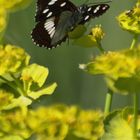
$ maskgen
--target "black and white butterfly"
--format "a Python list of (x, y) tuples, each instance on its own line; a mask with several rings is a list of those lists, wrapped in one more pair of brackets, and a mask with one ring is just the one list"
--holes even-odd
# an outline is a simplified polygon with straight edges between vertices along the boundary
[(95, 4), (91, 6), (87, 5), (84, 4), (78, 7), (68, 0), (38, 0), (37, 3), (37, 9), (36, 13), (35, 20), (37, 23), (31, 34), (33, 42), (37, 45), (41, 47), (46, 47), (44, 48), (50, 49), (54, 48), (62, 42), (66, 40), (68, 36), (68, 33), (77, 27), (77, 25), (83, 24), (90, 20), (92, 18), (98, 17), (99, 16), (106, 12), (109, 8), (109, 5), (105, 3)]

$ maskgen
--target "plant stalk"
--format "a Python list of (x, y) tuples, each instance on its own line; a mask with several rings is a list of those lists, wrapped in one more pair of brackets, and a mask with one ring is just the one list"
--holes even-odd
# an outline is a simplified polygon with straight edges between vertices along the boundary
[(138, 95), (136, 92), (134, 95), (134, 114), (133, 127), (133, 137), (136, 138), (137, 138), (137, 133), (138, 119)]
[(108, 91), (106, 95), (105, 107), (104, 112), (106, 115), (111, 111), (112, 100), (113, 96), (113, 91), (109, 89), (108, 90)]
[[(106, 98), (104, 112), (106, 116), (111, 110), (111, 108), (112, 102), (113, 94), (112, 90), (108, 89), (108, 91), (106, 95)], [(102, 46), (101, 42), (98, 41), (98, 47), (101, 52), (101, 53), (105, 53), (105, 51)]]
[(138, 39), (138, 35), (135, 34), (131, 44), (130, 49), (133, 49), (135, 46)]
[(5, 78), (1, 76), (0, 75), (0, 79), (6, 82), (7, 85), (15, 90), (21, 95), (23, 95), (24, 94), (20, 87), (16, 87), (14, 83), (12, 83)]
[(97, 45), (98, 43), (98, 47), (101, 53), (104, 53), (105, 51), (102, 46), (102, 45), (98, 40)]

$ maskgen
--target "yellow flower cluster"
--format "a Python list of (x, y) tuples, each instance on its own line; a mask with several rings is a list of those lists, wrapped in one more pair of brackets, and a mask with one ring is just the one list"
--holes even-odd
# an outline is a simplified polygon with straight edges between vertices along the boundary
[(22, 138), (25, 138), (30, 139), (31, 134), (33, 136), (31, 137), (36, 137), (36, 140), (54, 140), (77, 139), (81, 138), (87, 140), (87, 139), (92, 140), (96, 140), (100, 138), (103, 134), (103, 115), (100, 111), (86, 110), (79, 109), (79, 108), (75, 106), (57, 105), (52, 105), (54, 106), (46, 107), (41, 107), (36, 110), (28, 110), (28, 112), (26, 116), (22, 114), (22, 112), (18, 110), (17, 111), (13, 111), (9, 113), (2, 113), (0, 119), (0, 121), (3, 126), (0, 131), (1, 135), (0, 139), (2, 139), (5, 135), (1, 133), (6, 131), (6, 135), (13, 135), (22, 136)]
[(21, 48), (19, 48), (13, 45), (8, 45), (4, 46), (0, 45), (0, 75), (3, 75), (7, 73), (14, 73), (20, 70), (24, 67), (29, 63), (30, 56)]
[(117, 52), (108, 52), (102, 55), (96, 57), (94, 61), (86, 65), (85, 70), (92, 74), (103, 74), (110, 77), (117, 79), (119, 77), (129, 77), (133, 74), (136, 74), (140, 66), (140, 48), (136, 48), (136, 50), (128, 50)]
[[(41, 66), (37, 64), (29, 64), (30, 57), (23, 49), (13, 45), (8, 45), (4, 46), (0, 45), (0, 85), (1, 83), (0, 90), (0, 98), (2, 101), (0, 104), (0, 109), (2, 110), (14, 108), (18, 106), (19, 107), (27, 106), (31, 104), (32, 102), (31, 98), (35, 100), (41, 96), (46, 94), (51, 95), (54, 91), (57, 86), (55, 82), (46, 86), (44, 85), (47, 78), (49, 72), (48, 68)], [(3, 91), (5, 92), (1, 92), (1, 90)], [(11, 95), (13, 95), (12, 97), (11, 99)]]
[(138, 1), (135, 7), (132, 9), (128, 11), (126, 11), (122, 13), (118, 16), (118, 20), (120, 25), (123, 29), (135, 34), (140, 34), (140, 1)]
[(139, 88), (140, 80), (140, 47), (139, 47), (132, 49), (128, 49), (116, 52), (108, 52), (96, 57), (94, 60), (89, 63), (85, 65), (80, 65), (80, 68), (83, 69), (89, 73), (94, 75), (99, 74), (103, 74), (105, 77), (107, 81), (108, 86), (113, 90), (116, 92), (121, 91), (121, 93), (131, 93), (138, 92)]
[(7, 105), (10, 103), (11, 103), (11, 101), (13, 98), (13, 94), (1, 88), (0, 91), (0, 110), (1, 110)]
[(1, 129), (0, 132), (0, 138), (1, 140), (5, 140), (9, 138), (10, 135), (11, 137), (10, 139), (15, 139), (12, 136), (20, 136), (22, 139), (21, 140), (25, 139), (30, 137), (31, 134), (25, 123), (25, 120), (26, 118), (21, 110), (12, 110), (10, 113), (10, 111), (6, 113), (5, 112), (1, 113), (0, 118)]

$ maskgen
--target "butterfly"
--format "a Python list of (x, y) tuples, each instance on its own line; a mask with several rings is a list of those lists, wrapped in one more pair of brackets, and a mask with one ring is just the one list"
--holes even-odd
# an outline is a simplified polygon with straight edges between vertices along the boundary
[(109, 8), (109, 5), (105, 3), (95, 4), (91, 6), (84, 4), (77, 7), (73, 3), (68, 0), (38, 0), (37, 2), (37, 6), (35, 18), (36, 24), (35, 28), (33, 29), (31, 35), (33, 42), (37, 45), (41, 47), (46, 47), (44, 48), (51, 49), (56, 47), (59, 45), (68, 38), (68, 33), (73, 30), (79, 25), (85, 24), (88, 21), (92, 18), (98, 17), (99, 16), (106, 12)]

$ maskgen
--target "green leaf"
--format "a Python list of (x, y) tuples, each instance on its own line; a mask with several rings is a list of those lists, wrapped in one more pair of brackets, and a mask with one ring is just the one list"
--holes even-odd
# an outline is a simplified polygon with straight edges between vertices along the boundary
[(92, 37), (88, 35), (85, 35), (75, 40), (74, 41), (73, 43), (78, 46), (86, 48), (94, 47), (98, 44), (97, 43), (95, 39), (94, 41)]
[[(104, 122), (105, 132), (102, 138), (102, 140), (137, 140), (133, 138), (133, 111), (132, 107), (126, 107), (126, 108), (118, 110), (112, 112), (105, 118)], [(140, 120), (138, 117), (138, 134), (139, 132), (140, 124)]]
[(82, 36), (86, 31), (86, 27), (83, 25), (78, 25), (73, 31), (68, 33), (69, 38), (72, 39), (76, 39)]
[(123, 78), (119, 78), (115, 80), (114, 80), (111, 78), (107, 77), (106, 80), (107, 83), (110, 88), (111, 89), (116, 92), (126, 95), (127, 94), (139, 93), (140, 89), (140, 79), (136, 78), (137, 77)]
[(49, 86), (38, 91), (33, 91), (29, 93), (28, 92), (28, 96), (34, 99), (36, 99), (43, 95), (51, 95), (54, 91), (57, 86), (57, 85), (58, 84), (54, 83)]
[(105, 126), (109, 125), (110, 121), (111, 120), (120, 113), (121, 110), (114, 110), (113, 112), (109, 113), (106, 117), (104, 121), (105, 131), (107, 127)]
[(105, 126), (106, 130), (102, 138), (102, 140), (136, 140), (134, 139), (133, 138), (133, 131), (131, 127), (127, 121), (122, 118), (121, 113), (122, 112), (118, 113), (118, 112), (114, 115), (113, 113), (113, 117), (109, 117), (112, 119), (108, 120), (108, 126), (106, 123)]

